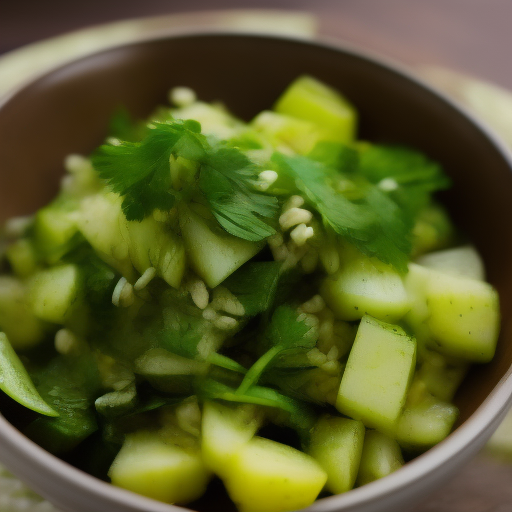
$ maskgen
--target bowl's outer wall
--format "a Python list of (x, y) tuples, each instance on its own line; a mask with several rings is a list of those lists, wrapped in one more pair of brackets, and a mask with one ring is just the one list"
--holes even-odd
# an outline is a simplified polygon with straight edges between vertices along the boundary
[(441, 162), (454, 182), (454, 189), (445, 196), (448, 207), (459, 226), (465, 230), (484, 256), (490, 281), (499, 289), (503, 315), (501, 342), (494, 362), (471, 371), (457, 397), (457, 403), (461, 410), (461, 423), (473, 413), (509, 369), (512, 359), (510, 309), (512, 282), (512, 176), (507, 160), (483, 133), (456, 109), (432, 92), (390, 68), (352, 53), (292, 40), (251, 36), (205, 35), (149, 41), (106, 51), (63, 67), (34, 82), (14, 96), (0, 108), (0, 222), (13, 215), (28, 214), (49, 201), (57, 191), (64, 157), (70, 153), (88, 154), (103, 140), (110, 116), (120, 106), (126, 106), (135, 117), (145, 116), (157, 105), (165, 102), (169, 88), (178, 85), (191, 86), (205, 101), (220, 100), (239, 116), (248, 120), (262, 109), (268, 109), (286, 86), (300, 74), (310, 74), (341, 90), (356, 106), (360, 114), (361, 137), (369, 140), (396, 143), (417, 147)]

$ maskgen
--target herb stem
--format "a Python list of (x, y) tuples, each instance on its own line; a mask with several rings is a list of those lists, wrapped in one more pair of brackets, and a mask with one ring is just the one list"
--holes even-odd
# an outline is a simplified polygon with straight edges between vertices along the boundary
[(282, 349), (280, 345), (276, 345), (271, 348), (260, 357), (250, 368), (247, 372), (242, 382), (236, 391), (236, 394), (245, 394), (250, 387), (257, 382), (259, 378), (266, 368), (270, 363), (279, 353)]

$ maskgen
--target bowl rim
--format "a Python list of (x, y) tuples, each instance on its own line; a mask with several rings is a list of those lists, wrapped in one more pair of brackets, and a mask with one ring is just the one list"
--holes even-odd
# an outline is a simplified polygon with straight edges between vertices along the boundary
[[(472, 415), (443, 441), (412, 460), (390, 475), (343, 494), (322, 498), (305, 509), (312, 512), (334, 512), (338, 510), (352, 510), (361, 505), (376, 503), (383, 498), (428, 477), (432, 477), (436, 469), (455, 464), (456, 458), (465, 450), (465, 460), (475, 454), (485, 443), (502, 420), (512, 402), (512, 365)], [(188, 27), (171, 33), (143, 34), (135, 36), (131, 41), (119, 43), (52, 67), (22, 82), (0, 98), (0, 111), (8, 105), (10, 101), (34, 84), (60, 71), (84, 61), (108, 53), (142, 44), (175, 39), (225, 37), (270, 40), (308, 46), (349, 55), (390, 72), (422, 89), (439, 100), (469, 122), (483, 135), (506, 162), (512, 171), (512, 152), (502, 139), (489, 126), (456, 100), (420, 78), (408, 67), (390, 58), (343, 40), (323, 37), (308, 39), (295, 35), (286, 34), (278, 35), (244, 30), (215, 28), (195, 30)], [(97, 494), (101, 498), (125, 506), (129, 510), (150, 510), (154, 512), (175, 512), (191, 510), (183, 506), (169, 505), (114, 486), (78, 469), (42, 448), (25, 436), (0, 414), (0, 445), (12, 458), (4, 465), (23, 480), (22, 465), (30, 464), (39, 470), (48, 472), (44, 477), (48, 481), (57, 476), (73, 488)], [(37, 491), (45, 496), (44, 487), (35, 485)]]

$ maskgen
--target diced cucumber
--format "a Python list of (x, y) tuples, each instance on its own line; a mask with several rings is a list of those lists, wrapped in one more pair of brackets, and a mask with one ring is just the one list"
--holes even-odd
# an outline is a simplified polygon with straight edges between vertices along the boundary
[(319, 130), (318, 126), (313, 123), (299, 119), (290, 116), (269, 111), (263, 111), (254, 118), (251, 125), (257, 133), (262, 134), (275, 148), (283, 145), (292, 149), (297, 153), (305, 155), (309, 153), (319, 141), (323, 139), (323, 132)]
[(10, 276), (0, 276), (0, 330), (6, 334), (15, 349), (20, 350), (31, 347), (42, 341), (45, 335), (45, 324), (38, 318), (34, 315), (28, 295), (26, 285), (18, 279)]
[(120, 451), (114, 461), (109, 471), (109, 476), (113, 484), (137, 493), (163, 502), (184, 504), (199, 498), (204, 492), (211, 475), (202, 462), (200, 452), (196, 450), (186, 450), (174, 444), (171, 439), (168, 440), (157, 432), (138, 431), (139, 432), (128, 435)]
[(128, 249), (130, 259), (134, 267), (142, 274), (150, 267), (154, 267), (158, 276), (165, 280), (172, 287), (179, 288), (182, 279), (185, 271), (185, 250), (182, 242), (177, 235), (166, 229), (165, 225), (151, 217), (147, 217), (141, 222), (127, 222), (121, 227)]
[(451, 360), (443, 355), (433, 351), (425, 350), (422, 356), (422, 362), (420, 367), (416, 372), (416, 377), (422, 381), (426, 389), (430, 394), (439, 399), (446, 402), (450, 402), (466, 374), (469, 368), (469, 363), (458, 360)]
[(15, 275), (21, 278), (26, 278), (37, 270), (38, 260), (34, 246), (31, 240), (25, 238), (21, 238), (9, 246), (7, 248), (5, 253), (11, 267)]
[(323, 83), (309, 76), (302, 76), (294, 81), (279, 98), (274, 108), (276, 112), (314, 123), (325, 135), (325, 140), (333, 140), (341, 142), (353, 142), (357, 127), (357, 114), (354, 108), (340, 93)]
[(427, 395), (418, 403), (410, 405), (405, 408), (398, 422), (396, 432), (396, 438), (399, 444), (405, 448), (414, 451), (423, 451), (440, 442), (448, 436), (458, 415), (458, 410), (456, 406)]
[(225, 480), (227, 491), (240, 512), (282, 512), (300, 509), (308, 506), (315, 500), (325, 484), (327, 479), (326, 473), (313, 458), (289, 446), (267, 439), (255, 437), (237, 451), (233, 458), (229, 475)]
[(339, 411), (355, 419), (362, 420), (366, 426), (377, 428), (386, 432), (393, 432), (397, 421), (403, 408), (411, 378), (414, 371), (416, 358), (416, 342), (405, 333), (400, 327), (378, 321), (366, 315), (361, 321), (354, 344), (351, 350), (339, 390), (336, 407)]
[(260, 423), (255, 414), (254, 408), (237, 406), (236, 408), (229, 407), (213, 402), (206, 402), (203, 407), (202, 422), (202, 452), (204, 462), (213, 472), (221, 477), (226, 477), (230, 470), (231, 461), (235, 453), (255, 435)]
[(337, 494), (345, 492), (353, 488), (357, 475), (362, 451), (365, 432), (365, 428), (362, 422), (345, 418), (324, 416), (317, 423), (311, 435), (309, 453), (322, 467), (326, 472), (328, 476), (326, 487), (330, 492)]
[(186, 251), (193, 269), (203, 279), (209, 287), (214, 288), (242, 265), (258, 253), (264, 247), (264, 242), (250, 242), (225, 233), (212, 231), (205, 220), (197, 213), (184, 206), (180, 211), (180, 225), (185, 245)]
[(205, 375), (209, 367), (208, 363), (186, 358), (172, 353), (162, 348), (155, 348), (147, 351), (135, 361), (135, 373), (142, 375), (156, 388), (169, 393), (181, 393), (190, 391), (192, 384), (192, 378), (197, 375)]
[(100, 258), (123, 275), (128, 281), (132, 280), (135, 274), (129, 257), (129, 247), (122, 234), (120, 226), (127, 222), (121, 208), (121, 198), (115, 193), (99, 193), (85, 198), (81, 203), (77, 220), (78, 227), (85, 238), (95, 250)]
[(98, 412), (104, 416), (111, 418), (117, 417), (127, 413), (129, 411), (136, 405), (137, 393), (135, 383), (131, 382), (122, 389), (112, 391), (101, 396), (95, 400), (95, 407)]
[(430, 314), (427, 323), (432, 336), (431, 347), (445, 354), (462, 358), (469, 361), (484, 363), (490, 361), (494, 354), (498, 338), (500, 321), (499, 300), (497, 292), (490, 284), (471, 279), (453, 276), (432, 270), (428, 280), (426, 297)]
[(447, 247), (453, 242), (454, 234), (454, 228), (446, 211), (440, 205), (433, 203), (421, 210), (413, 230), (413, 241), (412, 256), (415, 257), (428, 252), (438, 250)]
[(387, 322), (394, 322), (400, 319), (409, 309), (409, 302), (401, 276), (391, 267), (373, 258), (361, 255), (348, 258), (342, 265), (339, 271), (332, 275), (325, 278), (321, 286), (321, 293), (328, 305), (341, 320), (356, 320), (361, 318), (366, 314)]
[(459, 277), (464, 277), (484, 281), (485, 279), (485, 270), (483, 262), (478, 252), (473, 246), (468, 245), (460, 247), (429, 253), (422, 256), (416, 260), (416, 263), (425, 267)]
[(201, 124), (201, 132), (208, 135), (213, 135), (222, 140), (230, 139), (240, 134), (244, 128), (244, 124), (233, 116), (221, 105), (208, 104), (199, 101), (178, 109), (172, 109), (171, 112), (175, 119), (191, 119), (197, 121)]
[(5, 333), (0, 332), (0, 390), (25, 407), (41, 414), (51, 416), (58, 416), (57, 412), (45, 402), (39, 394), (21, 361), (11, 345)]
[(36, 246), (47, 262), (52, 264), (55, 263), (68, 251), (71, 240), (78, 230), (76, 220), (77, 216), (74, 210), (74, 203), (65, 203), (51, 205), (38, 211), (35, 217), (34, 228), (34, 237)]
[(88, 196), (82, 201), (78, 223), (81, 232), (103, 260), (117, 270), (129, 281), (134, 280), (134, 266), (141, 275), (150, 267), (155, 267), (157, 275), (161, 277), (170, 285), (177, 288), (180, 284), (185, 270), (185, 253), (183, 245), (177, 235), (166, 229), (165, 224), (156, 220), (152, 217), (147, 217), (141, 222), (131, 222), (127, 221), (121, 208), (121, 199), (118, 195), (111, 193)]
[(405, 463), (398, 443), (392, 438), (378, 431), (372, 430), (366, 432), (357, 481), (357, 484), (361, 486), (386, 476), (400, 468)]
[(70, 316), (79, 297), (80, 286), (79, 281), (80, 281), (78, 268), (72, 264), (66, 264), (39, 271), (33, 277), (30, 284), (29, 299), (35, 316), (42, 320), (58, 324), (63, 324)]

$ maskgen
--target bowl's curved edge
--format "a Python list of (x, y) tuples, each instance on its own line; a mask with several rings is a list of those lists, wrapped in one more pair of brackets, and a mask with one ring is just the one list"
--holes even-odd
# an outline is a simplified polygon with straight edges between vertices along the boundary
[[(345, 494), (324, 498), (307, 508), (312, 512), (325, 512), (339, 510), (365, 512), (381, 512), (393, 506), (393, 494), (400, 488), (405, 487), (410, 497), (431, 488), (432, 484), (446, 480), (446, 475), (474, 455), (486, 442), (505, 415), (512, 401), (512, 368), (508, 369), (490, 394), (471, 416), (445, 440), (385, 478)], [(146, 509), (155, 512), (165, 512), (189, 510), (185, 508), (161, 503), (112, 486), (77, 469), (44, 450), (27, 438), (0, 415), (0, 445), (5, 464), (12, 472), (24, 480), (43, 496), (50, 497), (52, 475), (57, 475), (71, 485), (66, 492), (93, 491), (99, 495), (125, 507), (126, 512)], [(306, 41), (302, 38), (289, 35), (280, 36), (232, 30), (228, 32), (220, 29), (197, 32), (188, 30), (170, 35), (144, 35), (131, 42), (119, 44), (55, 67), (42, 73), (16, 88), (0, 99), (0, 109), (29, 85), (69, 65), (116, 49), (141, 43), (174, 38), (229, 36), (235, 37), (272, 39), (302, 45), (311, 45), (348, 54), (363, 59), (398, 75), (430, 93), (471, 122), (491, 143), (500, 153), (512, 171), (512, 153), (499, 136), (484, 123), (456, 101), (416, 76), (405, 67), (379, 55), (361, 50), (351, 44), (333, 40)], [(51, 496), (56, 505), (66, 509), (65, 503), (59, 503)], [(27, 464), (33, 468), (29, 476), (26, 472)], [(40, 484), (41, 474), (46, 472), (43, 485)], [(90, 512), (90, 501), (82, 512)], [(93, 508), (98, 512), (104, 512), (99, 508)], [(38, 478), (33, 477), (38, 472)]]

